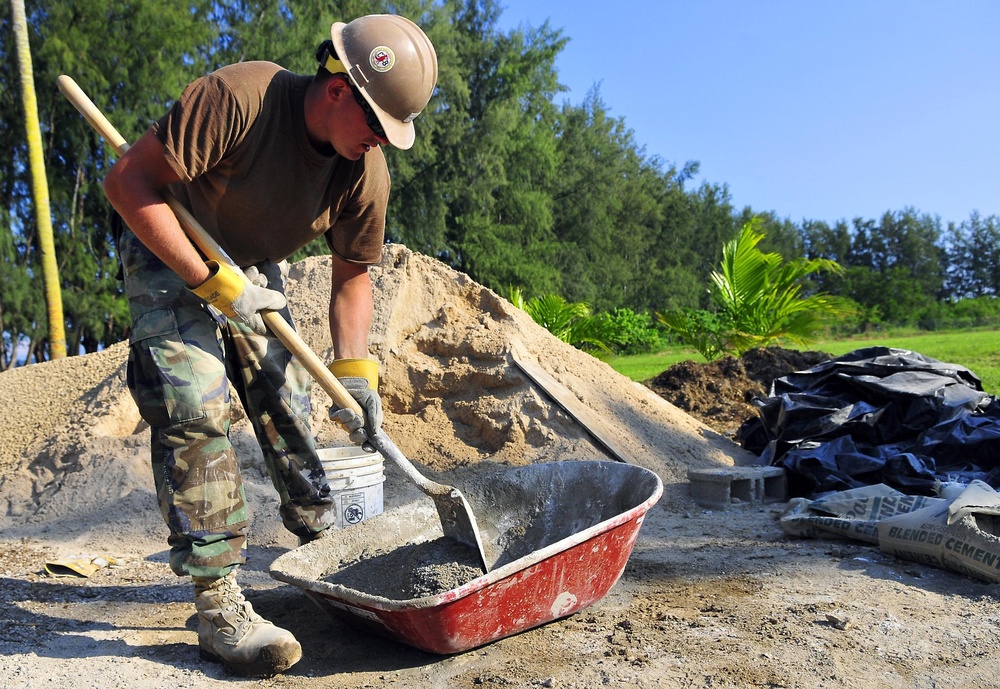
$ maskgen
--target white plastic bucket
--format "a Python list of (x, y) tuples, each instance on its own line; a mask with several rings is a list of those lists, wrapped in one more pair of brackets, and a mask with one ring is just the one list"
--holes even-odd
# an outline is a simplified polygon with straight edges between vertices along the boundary
[(383, 457), (378, 453), (369, 453), (359, 447), (336, 447), (317, 450), (319, 457), (326, 474), (332, 497), (336, 504), (334, 524), (339, 528), (345, 528), (383, 512), (383, 483), (385, 479)]

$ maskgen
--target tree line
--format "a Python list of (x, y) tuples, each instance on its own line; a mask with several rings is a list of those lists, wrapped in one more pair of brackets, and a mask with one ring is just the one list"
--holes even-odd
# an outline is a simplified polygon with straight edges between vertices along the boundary
[[(761, 247), (789, 258), (830, 259), (844, 266), (843, 274), (818, 276), (815, 288), (855, 300), (860, 315), (842, 328), (861, 329), (901, 323), (930, 327), (994, 319), (993, 300), (1000, 286), (1000, 220), (975, 214), (956, 225), (908, 207), (873, 219), (792, 222), (773, 213), (733, 207), (725, 184), (694, 183), (698, 162), (673, 163), (647, 152), (621, 117), (612, 117), (596, 86), (581, 104), (563, 101), (555, 61), (568, 39), (548, 24), (505, 31), (498, 28), (500, 0), (402, 0), (395, 2), (308, 0), (189, 0), (181, 4), (140, 0), (30, 0), (26, 4), (70, 353), (92, 352), (128, 337), (129, 317), (117, 275), (117, 259), (110, 232), (111, 211), (99, 185), (114, 156), (54, 87), (59, 73), (74, 77), (130, 142), (139, 137), (191, 80), (220, 66), (241, 60), (266, 59), (303, 74), (315, 71), (314, 53), (331, 23), (382, 10), (417, 20), (433, 40), (439, 56), (440, 79), (430, 105), (417, 121), (418, 139), (409, 152), (386, 151), (393, 181), (386, 238), (437, 258), (503, 295), (517, 287), (527, 296), (556, 294), (604, 313), (621, 307), (640, 312), (707, 307), (707, 284), (724, 244), (755, 216), (765, 237)], [(27, 164), (25, 137), (8, 5), (0, 26), (0, 107), (6, 125), (0, 132), (0, 370), (16, 364), (19, 351), (35, 362), (47, 359), (47, 325)], [(327, 250), (319, 241), (293, 258)]]

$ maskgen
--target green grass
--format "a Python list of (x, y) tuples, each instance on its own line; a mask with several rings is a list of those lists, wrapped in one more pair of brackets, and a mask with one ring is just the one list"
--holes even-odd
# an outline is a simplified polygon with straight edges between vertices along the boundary
[[(806, 347), (793, 347), (799, 349), (828, 352), (836, 357), (857, 349), (873, 346), (883, 346), (910, 350), (949, 363), (962, 365), (969, 369), (981, 379), (984, 390), (994, 395), (1000, 393), (1000, 331), (977, 330), (924, 333), (887, 334), (873, 337), (818, 341)], [(643, 381), (653, 377), (676, 363), (687, 360), (704, 363), (704, 359), (696, 351), (674, 348), (651, 354), (614, 357), (607, 362), (617, 371), (636, 381)]]

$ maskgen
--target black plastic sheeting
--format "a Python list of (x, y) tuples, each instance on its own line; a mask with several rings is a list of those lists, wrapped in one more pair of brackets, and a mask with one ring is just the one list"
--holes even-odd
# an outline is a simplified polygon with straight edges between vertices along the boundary
[(745, 423), (737, 436), (743, 447), (760, 456), (759, 464), (781, 466), (786, 470), (790, 496), (814, 498), (826, 493), (882, 483), (912, 495), (933, 495), (936, 481), (968, 482), (978, 478), (996, 489), (1000, 484), (1000, 401), (983, 391), (980, 379), (966, 367), (947, 363), (907, 350), (879, 347), (860, 349), (810, 368), (774, 380), (768, 397), (754, 401), (760, 417)]

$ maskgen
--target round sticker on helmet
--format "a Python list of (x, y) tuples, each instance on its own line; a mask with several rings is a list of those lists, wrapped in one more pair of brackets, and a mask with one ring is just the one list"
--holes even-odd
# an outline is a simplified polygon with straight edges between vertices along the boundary
[(391, 48), (384, 46), (377, 46), (370, 52), (370, 64), (375, 71), (383, 73), (391, 70), (395, 63), (395, 55)]

